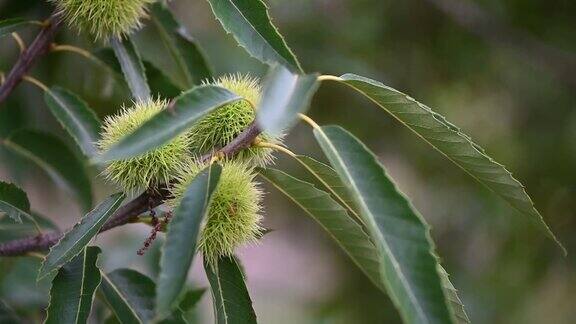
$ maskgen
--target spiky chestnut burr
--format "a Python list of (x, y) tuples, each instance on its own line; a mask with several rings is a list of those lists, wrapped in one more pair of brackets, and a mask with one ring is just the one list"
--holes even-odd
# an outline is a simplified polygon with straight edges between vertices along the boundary
[[(124, 160), (113, 161), (107, 165), (103, 172), (104, 177), (109, 181), (116, 184), (126, 192), (136, 192), (163, 183), (168, 183), (175, 175), (190, 159), (188, 152), (190, 142), (187, 133), (174, 138), (169, 142), (140, 156)], [(107, 117), (104, 121), (100, 140), (97, 144), (101, 151), (106, 151), (120, 140), (167, 107), (168, 102), (164, 100), (149, 100), (143, 102), (139, 102), (128, 108), (124, 108), (116, 115)]]
[(57, 6), (58, 10), (63, 13), (64, 18), (71, 27), (83, 33), (87, 33), (97, 40), (105, 40), (111, 37), (115, 37), (120, 38), (124, 35), (128, 34), (141, 26), (141, 19), (147, 16), (146, 9), (148, 4), (154, 2), (154, 0), (49, 0)]
[[(261, 87), (257, 78), (251, 77), (247, 75), (235, 74), (224, 76), (204, 84), (210, 84), (219, 86), (225, 88), (245, 99), (222, 106), (209, 114), (191, 128), (189, 132), (192, 152), (199, 155), (208, 153), (215, 149), (221, 148), (228, 144), (253, 122), (256, 115), (256, 108), (260, 100), (261, 94)], [(269, 148), (251, 146), (237, 153), (234, 158), (253, 166), (265, 166), (273, 161), (272, 150)], [(273, 137), (263, 132), (254, 140), (276, 143), (281, 142), (281, 137)]]
[[(211, 265), (215, 265), (219, 256), (231, 256), (239, 246), (256, 242), (261, 235), (263, 229), (260, 225), (262, 192), (254, 180), (255, 174), (252, 168), (242, 162), (234, 161), (224, 161), (222, 165), (222, 171), (219, 182), (213, 194), (208, 213), (202, 227), (198, 245), (198, 250), (202, 252), (205, 258)], [(195, 177), (206, 165), (199, 163), (191, 163), (180, 171), (177, 177), (178, 181), (171, 190), (173, 198), (169, 203), (173, 208), (178, 205), (186, 189)]]

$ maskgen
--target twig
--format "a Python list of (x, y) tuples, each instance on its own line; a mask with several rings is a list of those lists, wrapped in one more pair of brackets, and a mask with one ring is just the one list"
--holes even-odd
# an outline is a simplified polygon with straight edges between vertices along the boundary
[(0, 104), (7, 98), (21, 81), (31, 68), (39, 57), (45, 54), (49, 49), (53, 38), (58, 28), (62, 21), (60, 13), (55, 13), (47, 20), (40, 32), (29, 47), (21, 53), (17, 61), (10, 72), (7, 76), (5, 81), (0, 87)]
[[(156, 188), (151, 188), (133, 200), (121, 207), (102, 228), (99, 232), (103, 232), (111, 229), (137, 220), (139, 215), (162, 204), (170, 195), (168, 188), (165, 184)], [(50, 233), (22, 238), (0, 244), (0, 256), (18, 256), (26, 254), (33, 251), (39, 251), (46, 250), (57, 242), (62, 237), (63, 233), (54, 232)], [(253, 123), (242, 132), (242, 133), (226, 146), (214, 153), (208, 154), (202, 157), (202, 161), (209, 161), (213, 155), (220, 155), (229, 157), (250, 146), (261, 132), (256, 123)]]

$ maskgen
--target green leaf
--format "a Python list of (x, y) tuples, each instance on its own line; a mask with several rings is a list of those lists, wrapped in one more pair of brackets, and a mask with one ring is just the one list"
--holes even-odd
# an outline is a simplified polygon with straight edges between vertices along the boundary
[(196, 251), (196, 246), (202, 222), (208, 210), (212, 194), (218, 183), (221, 172), (221, 165), (211, 165), (198, 174), (186, 190), (179, 206), (175, 211), (172, 219), (169, 224), (160, 262), (160, 270), (157, 287), (156, 302), (157, 312), (160, 317), (169, 314), (186, 282), (186, 278)]
[(192, 37), (188, 35), (187, 31), (175, 19), (169, 9), (165, 7), (162, 3), (156, 3), (150, 8), (153, 14), (152, 19), (158, 30), (162, 41), (166, 47), (171, 57), (178, 67), (178, 69), (182, 75), (181, 79), (185, 81), (185, 88), (187, 89), (199, 84), (202, 80), (210, 78), (212, 74), (203, 53)]
[(307, 156), (297, 155), (293, 157), (310, 172), (325, 188), (329, 190), (332, 195), (337, 199), (340, 204), (347, 209), (349, 213), (355, 216), (357, 220), (363, 224), (360, 214), (351, 194), (346, 187), (334, 169), (327, 165)]
[(445, 118), (414, 99), (394, 89), (374, 80), (352, 74), (346, 74), (339, 77), (324, 77), (341, 82), (357, 90), (393, 116), (478, 181), (494, 192), (513, 206), (516, 210), (525, 215), (559, 245), (566, 254), (565, 249), (546, 224), (540, 213), (536, 210), (532, 201), (519, 181), (515, 179), (507, 169), (487, 155), (483, 149), (473, 142), (469, 136), (461, 132), (459, 128), (449, 122)]
[(239, 100), (241, 97), (221, 87), (207, 85), (196, 87), (189, 91), (184, 93), (177, 98), (171, 106), (156, 115), (132, 133), (122, 139), (114, 146), (97, 158), (96, 162), (103, 162), (115, 160), (131, 158), (145, 153), (164, 144), (188, 129), (196, 122), (215, 109), (223, 105)]
[(179, 28), (175, 36), (177, 45), (184, 58), (188, 70), (192, 72), (194, 85), (201, 84), (202, 81), (212, 78), (213, 73), (206, 56), (204, 52), (195, 39), (183, 28)]
[(21, 216), (31, 218), (30, 211), (30, 204), (27, 196), (25, 192), (13, 184), (0, 181), (0, 211), (5, 213), (11, 218), (18, 223), (22, 223)]
[(384, 290), (380, 273), (378, 252), (370, 238), (364, 231), (361, 226), (350, 217), (344, 208), (331, 198), (329, 194), (316, 188), (311, 184), (300, 180), (289, 175), (279, 170), (269, 168), (259, 171), (260, 175), (262, 176), (297, 205), (322, 226), (353, 261), (367, 276), (378, 288)]
[(109, 72), (115, 79), (119, 79), (124, 84), (127, 86), (126, 81), (123, 76), (122, 68), (115, 54), (113, 49), (106, 47), (102, 47), (104, 48), (100, 48), (93, 52), (94, 60), (95, 63), (103, 68)]
[(88, 177), (87, 172), (83, 164), (75, 155), (60, 139), (49, 134), (30, 130), (21, 130), (14, 133), (7, 139), (2, 142), (7, 148), (21, 156), (30, 160), (45, 171), (56, 183), (62, 185), (77, 198), (84, 210), (89, 210), (92, 205), (92, 193), (90, 181)]
[[(178, 96), (182, 91), (172, 83), (162, 71), (157, 68), (150, 62), (144, 60), (142, 61), (145, 70), (146, 76), (152, 95), (157, 95), (163, 98), (172, 98)], [(108, 48), (102, 48), (93, 53), (94, 60), (98, 65), (103, 67), (118, 81), (123, 85), (127, 86), (126, 81), (122, 75), (122, 69), (112, 49)]]
[(301, 68), (297, 59), (280, 34), (277, 29), (272, 23), (265, 4), (260, 0), (208, 0), (214, 14), (227, 32), (232, 34), (236, 40), (250, 55), (263, 62), (271, 65), (277, 63), (285, 66), (294, 72), (301, 72)]
[(127, 37), (122, 41), (116, 38), (111, 39), (110, 43), (113, 50), (120, 65), (126, 81), (131, 91), (134, 98), (140, 101), (150, 99), (150, 90), (147, 81), (144, 67), (139, 54), (130, 38)]
[(52, 282), (52, 287), (50, 291), (50, 301), (47, 310), (47, 317), (44, 323), (49, 324), (72, 323), (86, 323), (90, 314), (95, 292), (101, 281), (101, 275), (97, 265), (98, 256), (101, 252), (100, 248), (96, 247), (86, 247), (75, 257), (61, 268)]
[(206, 290), (207, 289), (204, 288), (200, 289), (191, 289), (186, 292), (182, 298), (178, 307), (184, 312), (187, 312), (193, 309), (201, 299), (206, 291)]
[(155, 284), (150, 278), (136, 271), (129, 269), (119, 269), (103, 276), (101, 288), (107, 303), (119, 321), (124, 324), (133, 323), (150, 323), (154, 317), (154, 304)]
[(80, 222), (67, 232), (64, 235), (57, 244), (53, 246), (48, 254), (45, 258), (39, 271), (38, 278), (39, 280), (62, 266), (76, 256), (90, 241), (99, 231), (104, 224), (109, 218), (119, 207), (126, 196), (122, 193), (117, 193), (107, 198), (81, 219)]
[(279, 135), (293, 125), (297, 119), (299, 113), (305, 112), (310, 104), (311, 100), (319, 85), (316, 74), (304, 75), (294, 74), (279, 64), (271, 68), (265, 80), (262, 96), (259, 105), (257, 117), (257, 121), (261, 129), (270, 134), (275, 135)]
[(242, 270), (238, 260), (234, 257), (221, 257), (218, 262), (214, 270), (205, 260), (204, 265), (211, 288), (216, 324), (231, 324), (240, 323), (245, 324), (256, 323), (256, 315), (253, 309), (252, 304), (245, 282)]
[(8, 19), (2, 20), (0, 22), (0, 38), (11, 33), (16, 31), (22, 27), (29, 25), (39, 24), (36, 22), (27, 20), (20, 18), (10, 18), (12, 19)]
[(93, 156), (97, 151), (95, 144), (98, 141), (101, 124), (97, 117), (90, 107), (80, 98), (71, 92), (60, 87), (53, 87), (44, 93), (44, 99), (52, 113), (64, 128), (76, 142), (87, 157)]
[[(107, 274), (102, 274), (103, 278), (100, 288), (107, 303), (120, 323), (126, 324), (139, 323), (152, 323), (155, 318), (154, 310), (155, 290), (155, 283), (148, 277), (136, 271), (129, 269), (119, 269)], [(181, 311), (177, 310), (170, 317), (158, 323), (164, 324), (186, 324)]]
[(182, 93), (180, 89), (174, 85), (162, 71), (158, 69), (151, 63), (147, 61), (143, 61), (146, 70), (146, 74), (151, 91), (154, 96), (158, 96), (162, 98), (172, 98), (176, 97)]
[(413, 208), (404, 195), (400, 193), (372, 152), (367, 149), (362, 143), (342, 128), (335, 126), (315, 128), (314, 133), (318, 142), (341, 178), (353, 195), (368, 229), (380, 253), (382, 265), (381, 270), (388, 292), (406, 323), (447, 323), (452, 321), (451, 315), (438, 271), (433, 242), (430, 237), (429, 228), (422, 218)]
[(465, 311), (464, 306), (457, 293), (456, 289), (449, 279), (449, 275), (443, 267), (438, 263), (438, 271), (440, 275), (442, 282), (443, 288), (448, 300), (451, 313), (455, 323), (460, 324), (467, 324), (471, 323), (470, 319)]

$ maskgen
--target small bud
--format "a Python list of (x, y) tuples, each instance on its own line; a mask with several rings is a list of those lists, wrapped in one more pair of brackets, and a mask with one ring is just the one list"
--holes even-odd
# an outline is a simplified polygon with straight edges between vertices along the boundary
[[(211, 152), (215, 148), (219, 148), (223, 147), (229, 143), (235, 138), (254, 121), (256, 114), (255, 110), (259, 103), (261, 95), (261, 88), (258, 79), (249, 76), (237, 74), (224, 76), (211, 82), (210, 84), (225, 88), (245, 99), (222, 106), (209, 114), (191, 128), (190, 133), (191, 146), (193, 153), (200, 155)], [(272, 153), (274, 152), (269, 148), (252, 146), (237, 153), (234, 159), (245, 162), (250, 165), (257, 166), (264, 166), (272, 162), (273, 158)], [(274, 138), (264, 133), (258, 137), (256, 141), (264, 141), (274, 143), (279, 143), (282, 138)]]
[[(142, 190), (155, 185), (169, 182), (175, 175), (178, 170), (190, 160), (188, 153), (189, 141), (188, 136), (184, 134), (174, 138), (169, 142), (140, 156), (124, 160), (114, 161), (107, 165), (103, 173), (107, 180), (116, 184), (126, 192)], [(98, 143), (99, 148), (104, 151), (110, 148), (125, 136), (131, 133), (140, 126), (161, 111), (167, 106), (167, 101), (161, 100), (151, 100), (137, 103), (133, 107), (123, 108), (121, 112), (114, 116), (108, 117), (104, 121), (101, 139)]]
[(153, 2), (153, 0), (51, 0), (63, 14), (68, 24), (79, 31), (88, 33), (97, 40), (105, 40), (110, 37), (121, 37), (126, 34), (129, 34), (132, 30), (137, 29), (141, 26), (140, 20), (146, 16), (146, 5)]
[[(255, 175), (252, 169), (244, 163), (233, 161), (225, 161), (222, 166), (222, 171), (218, 185), (214, 191), (208, 213), (204, 222), (199, 240), (198, 249), (203, 253), (206, 260), (212, 265), (216, 264), (218, 257), (233, 255), (235, 249), (241, 245), (255, 243), (262, 232), (260, 222), (262, 217), (260, 213), (262, 193), (254, 179)], [(173, 199), (168, 203), (174, 207), (179, 204), (183, 194), (196, 175), (206, 166), (202, 164), (193, 163), (180, 171), (178, 178), (179, 182), (172, 189)]]

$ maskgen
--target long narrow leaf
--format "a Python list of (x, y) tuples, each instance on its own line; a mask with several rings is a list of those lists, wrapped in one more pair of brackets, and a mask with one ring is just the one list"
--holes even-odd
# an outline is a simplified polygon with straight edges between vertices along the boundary
[(122, 41), (116, 38), (111, 39), (110, 43), (113, 49), (117, 59), (120, 64), (123, 73), (134, 98), (141, 101), (150, 98), (150, 90), (146, 78), (145, 70), (139, 54), (131, 40), (128, 37)]
[(353, 215), (361, 222), (360, 214), (351, 194), (346, 187), (334, 169), (327, 165), (311, 158), (307, 156), (297, 155), (293, 157), (310, 172), (316, 179), (320, 181), (323, 186), (330, 191), (332, 195), (336, 198), (341, 205), (347, 209), (349, 213)]
[(152, 280), (136, 271), (129, 269), (119, 269), (103, 276), (101, 290), (108, 304), (118, 320), (122, 323), (150, 323), (154, 317), (154, 300), (155, 286)]
[(61, 140), (54, 136), (36, 131), (26, 130), (20, 130), (11, 135), (10, 137), (2, 142), (10, 150), (28, 159), (44, 170), (56, 183), (62, 185), (77, 198), (84, 210), (89, 210), (92, 205), (92, 193), (90, 181), (88, 177), (87, 172), (83, 164), (65, 144)]
[(257, 323), (256, 317), (246, 285), (242, 270), (238, 260), (234, 257), (223, 257), (219, 259), (215, 269), (205, 261), (204, 265), (211, 288), (216, 324), (234, 324), (232, 323), (253, 324)]
[(83, 251), (68, 263), (61, 268), (52, 282), (52, 287), (50, 293), (50, 301), (47, 311), (47, 317), (44, 323), (49, 324), (72, 323), (79, 324), (87, 322), (91, 310), (95, 292), (101, 281), (100, 271), (97, 266), (98, 255), (102, 252), (99, 247), (86, 247)]
[(297, 59), (275, 27), (272, 23), (265, 4), (260, 0), (208, 0), (216, 17), (220, 22), (225, 30), (233, 35), (236, 40), (250, 55), (263, 62), (271, 65), (278, 63), (285, 66), (295, 72), (300, 72), (301, 68)]
[[(153, 96), (159, 96), (163, 98), (172, 98), (178, 96), (182, 90), (175, 86), (162, 71), (157, 68), (151, 63), (147, 61), (142, 61), (145, 71), (146, 78), (151, 92)], [(100, 66), (104, 67), (113, 77), (117, 81), (122, 85), (127, 86), (126, 80), (123, 78), (122, 69), (112, 49), (108, 48), (101, 48), (94, 53), (93, 60)]]
[(44, 99), (47, 105), (53, 114), (64, 128), (76, 142), (87, 157), (93, 156), (97, 151), (95, 144), (99, 137), (100, 127), (100, 122), (95, 114), (87, 104), (80, 98), (68, 90), (58, 87), (53, 87), (44, 93)]
[(21, 216), (31, 218), (30, 211), (30, 204), (27, 196), (25, 192), (13, 184), (0, 181), (0, 212), (4, 212), (11, 218), (18, 223), (22, 223)]
[(380, 272), (380, 262), (377, 250), (370, 238), (364, 231), (361, 226), (350, 217), (344, 208), (331, 198), (329, 194), (316, 188), (311, 184), (295, 178), (279, 170), (268, 169), (258, 171), (261, 175), (302, 209), (323, 227), (328, 233), (350, 257), (353, 261), (379, 289), (385, 290)]
[(80, 222), (64, 235), (57, 244), (53, 246), (48, 254), (45, 258), (39, 271), (38, 279), (41, 279), (62, 266), (73, 258), (84, 249), (84, 248), (97, 233), (108, 219), (118, 208), (126, 196), (120, 192), (109, 197), (102, 202), (90, 212), (82, 218)]
[[(148, 277), (134, 270), (128, 269), (118, 269), (110, 273), (102, 275), (103, 279), (100, 289), (107, 303), (112, 311), (118, 322), (125, 324), (145, 324), (155, 322), (154, 302), (155, 298), (155, 283)], [(161, 324), (186, 324), (181, 311), (177, 310), (170, 317), (158, 323)]]
[(469, 136), (461, 132), (459, 128), (447, 121), (444, 117), (412, 98), (377, 81), (352, 74), (346, 74), (339, 77), (328, 77), (334, 80), (346, 84), (364, 95), (393, 116), (474, 178), (505, 200), (513, 207), (521, 213), (525, 215), (559, 245), (565, 253), (565, 249), (548, 227), (540, 213), (536, 210), (532, 201), (519, 181), (515, 179), (507, 169), (487, 155), (483, 149), (473, 142)]
[(294, 74), (287, 69), (280, 65), (275, 65), (270, 71), (265, 79), (263, 94), (258, 108), (257, 121), (261, 129), (270, 134), (275, 135), (279, 135), (293, 125), (298, 117), (298, 113), (303, 113), (308, 107), (313, 96), (319, 85), (316, 74), (304, 75)]
[(449, 279), (449, 275), (443, 267), (439, 263), (438, 267), (438, 271), (441, 277), (443, 288), (448, 299), (451, 312), (455, 323), (460, 324), (466, 324), (471, 323), (469, 318), (464, 308), (464, 306), (460, 298), (456, 289)]
[(434, 246), (430, 237), (429, 227), (404, 196), (398, 190), (374, 155), (359, 141), (339, 126), (315, 128), (314, 133), (325, 154), (353, 195), (369, 231), (380, 253), (382, 264), (381, 270), (388, 293), (405, 321), (409, 323), (447, 323), (453, 321), (437, 267), (438, 263), (434, 254)]
[(196, 245), (202, 221), (207, 213), (212, 194), (218, 183), (221, 172), (221, 165), (211, 165), (198, 174), (187, 189), (180, 204), (176, 210), (168, 228), (161, 258), (156, 297), (157, 312), (161, 318), (170, 312), (185, 284), (187, 274), (190, 268), (196, 249)]
[(179, 24), (173, 16), (169, 9), (165, 7), (162, 3), (156, 3), (151, 8), (153, 21), (158, 29), (161, 39), (173, 60), (176, 64), (187, 89), (199, 84), (203, 80), (211, 77), (211, 73), (204, 55), (194, 40), (189, 36), (184, 27)]
[(137, 156), (162, 145), (174, 137), (182, 133), (203, 117), (215, 109), (223, 105), (239, 100), (241, 97), (221, 87), (207, 85), (197, 87), (179, 96), (172, 105), (152, 118), (132, 133), (121, 140), (101, 156), (97, 158), (97, 162), (102, 162), (129, 158)]

